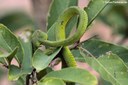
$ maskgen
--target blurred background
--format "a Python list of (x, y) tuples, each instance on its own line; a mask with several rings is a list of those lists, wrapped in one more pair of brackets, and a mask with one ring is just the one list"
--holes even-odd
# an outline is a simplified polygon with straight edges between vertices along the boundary
[[(8, 27), (9, 29), (19, 35), (22, 30), (35, 29), (41, 29), (46, 32), (47, 30), (47, 18), (50, 4), (52, 0), (0, 0), (0, 23), (2, 23)], [(125, 3), (108, 3), (108, 5), (101, 13), (93, 22), (87, 31), (81, 39), (81, 41), (83, 41), (96, 36), (96, 37), (108, 42), (110, 42), (122, 45), (123, 46), (128, 46), (128, 0), (116, 0)], [(1, 66), (0, 71), (0, 85), (11, 85), (11, 84), (7, 79), (7, 70)], [(78, 6), (82, 8), (87, 7), (90, 0), (78, 0)], [(3, 79), (2, 75), (5, 74), (4, 78)], [(14, 62), (11, 63), (15, 63), (15, 60)], [(86, 69), (86, 66), (82, 66), (85, 67)]]

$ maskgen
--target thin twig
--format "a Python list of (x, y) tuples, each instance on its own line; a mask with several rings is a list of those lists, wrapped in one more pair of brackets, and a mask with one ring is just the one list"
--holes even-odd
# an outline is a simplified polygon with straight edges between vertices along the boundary
[(26, 85), (35, 85), (36, 84), (37, 85), (37, 80), (38, 82), (36, 69), (33, 69), (32, 73), (27, 75), (26, 78)]

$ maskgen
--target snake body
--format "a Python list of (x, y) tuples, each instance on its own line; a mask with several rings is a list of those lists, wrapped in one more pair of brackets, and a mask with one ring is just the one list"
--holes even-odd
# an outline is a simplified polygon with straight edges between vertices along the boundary
[[(81, 8), (74, 6), (72, 6), (70, 7), (63, 12), (58, 18), (56, 22), (54, 24), (55, 30), (56, 36), (55, 34), (56, 40), (57, 41), (51, 41), (46, 39), (48, 38), (47, 34), (39, 30), (37, 30), (37, 31), (33, 33), (32, 38), (32, 40), (33, 44), (38, 45), (42, 44), (47, 46), (58, 47), (62, 46), (63, 48), (62, 53), (65, 60), (68, 66), (75, 67), (76, 67), (76, 62), (73, 55), (72, 54), (69, 48), (68, 49), (68, 45), (70, 45), (76, 42), (81, 38), (85, 31), (88, 23), (88, 17), (86, 13), (83, 9), (79, 9)], [(79, 17), (79, 21), (77, 30), (74, 35), (66, 38), (65, 36), (66, 32), (65, 34), (65, 29), (67, 24), (73, 16), (75, 16), (78, 15)]]

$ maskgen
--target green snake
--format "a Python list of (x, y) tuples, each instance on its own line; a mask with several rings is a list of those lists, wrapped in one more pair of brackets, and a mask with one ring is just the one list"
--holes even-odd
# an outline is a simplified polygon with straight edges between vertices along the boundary
[[(85, 31), (88, 23), (88, 17), (86, 13), (83, 9), (80, 8), (75, 6), (72, 6), (70, 7), (63, 12), (58, 18), (56, 22), (53, 24), (55, 28), (55, 34), (56, 40), (54, 41), (46, 40), (48, 39), (48, 35), (45, 33), (39, 30), (35, 31), (32, 36), (32, 41), (34, 45), (39, 46), (40, 44), (53, 47), (62, 47), (60, 46), (64, 47), (62, 49), (62, 54), (68, 66), (72, 67), (76, 67), (77, 65), (75, 59), (70, 50), (68, 46), (69, 45), (70, 45), (76, 42), (81, 38)], [(65, 29), (67, 24), (73, 16), (75, 16), (78, 15), (79, 17), (79, 24), (78, 22), (77, 30), (74, 35), (66, 38), (65, 35), (66, 37)]]

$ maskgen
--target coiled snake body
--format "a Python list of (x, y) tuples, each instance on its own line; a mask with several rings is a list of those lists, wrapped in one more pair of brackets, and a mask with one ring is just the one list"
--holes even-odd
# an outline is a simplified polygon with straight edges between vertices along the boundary
[[(70, 50), (68, 47), (68, 45), (70, 45), (76, 42), (81, 38), (85, 31), (88, 23), (88, 17), (86, 13), (83, 9), (79, 9), (81, 8), (74, 6), (72, 6), (70, 7), (63, 12), (58, 18), (56, 22), (53, 24), (55, 28), (55, 33), (56, 41), (51, 41), (46, 39), (48, 38), (47, 34), (39, 30), (35, 31), (32, 36), (32, 40), (33, 44), (35, 44), (37, 46), (41, 44), (44, 45), (54, 47), (61, 47), (61, 46), (63, 47), (62, 52), (62, 54), (66, 62), (69, 67), (76, 67), (77, 65), (75, 59)], [(65, 31), (66, 26), (70, 19), (74, 16), (77, 16), (75, 15), (79, 15), (79, 21), (77, 30), (73, 36), (69, 37), (66, 38), (65, 35), (66, 34)]]

